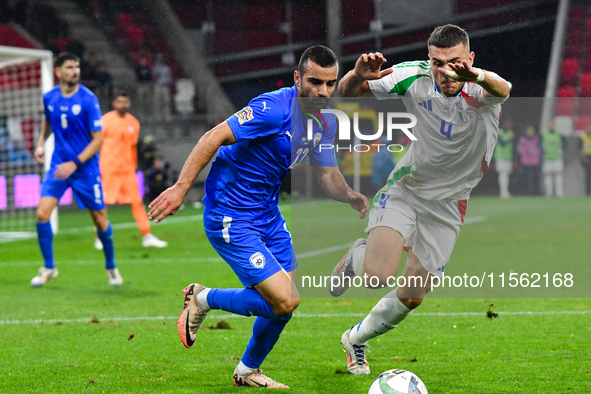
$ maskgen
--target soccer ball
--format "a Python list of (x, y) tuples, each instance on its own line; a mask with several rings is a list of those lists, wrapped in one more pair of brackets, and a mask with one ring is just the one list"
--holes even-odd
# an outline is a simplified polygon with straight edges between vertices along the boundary
[(393, 369), (384, 372), (373, 382), (369, 390), (368, 394), (428, 394), (427, 388), (420, 378), (413, 373), (405, 370), (397, 369)]

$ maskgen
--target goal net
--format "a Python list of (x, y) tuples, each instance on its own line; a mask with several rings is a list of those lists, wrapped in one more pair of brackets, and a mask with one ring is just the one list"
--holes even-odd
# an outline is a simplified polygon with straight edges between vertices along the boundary
[[(53, 57), (50, 51), (0, 46), (0, 242), (8, 240), (35, 236), (36, 208), (39, 202), (41, 181), (44, 173), (44, 166), (36, 162), (33, 155), (39, 136), (43, 119), (43, 111), (42, 94), (53, 87)], [(53, 150), (53, 138), (49, 138), (46, 147), (46, 158), (50, 158)], [(52, 216), (52, 224), (57, 231), (57, 211)]]

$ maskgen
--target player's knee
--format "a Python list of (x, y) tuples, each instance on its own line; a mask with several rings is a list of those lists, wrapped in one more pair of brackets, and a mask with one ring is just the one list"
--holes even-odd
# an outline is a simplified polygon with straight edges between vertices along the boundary
[(299, 298), (288, 298), (277, 303), (273, 306), (273, 310), (275, 314), (278, 318), (282, 318), (290, 316), (295, 310), (299, 306), (300, 300)]
[(400, 302), (404, 305), (409, 309), (414, 309), (421, 305), (422, 301), (423, 303), (423, 298), (399, 298)]
[(41, 223), (48, 222), (50, 218), (51, 212), (51, 211), (41, 208), (43, 207), (38, 207), (36, 215), (37, 217), (37, 221)]
[(365, 264), (364, 269), (364, 276), (368, 276), (366, 282), (368, 287), (382, 288), (391, 284), (392, 278), (396, 277), (396, 271), (388, 268), (384, 269), (379, 269), (375, 267), (370, 264)]
[(91, 213), (92, 219), (96, 227), (102, 231), (105, 231), (108, 227), (108, 221), (107, 216), (105, 211), (91, 211)]

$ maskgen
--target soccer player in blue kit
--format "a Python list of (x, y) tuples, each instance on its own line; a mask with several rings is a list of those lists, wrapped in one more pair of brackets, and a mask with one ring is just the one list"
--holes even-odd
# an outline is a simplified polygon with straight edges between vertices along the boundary
[(32, 286), (42, 286), (49, 280), (58, 276), (58, 271), (54, 264), (53, 253), (53, 232), (49, 221), (51, 213), (68, 187), (72, 188), (79, 207), (89, 209), (105, 254), (108, 283), (115, 286), (123, 283), (115, 263), (112, 228), (107, 216), (103, 197), (98, 157), (98, 153), (102, 145), (103, 138), (100, 106), (96, 96), (87, 88), (79, 84), (80, 71), (79, 58), (71, 53), (62, 53), (56, 58), (55, 71), (60, 83), (43, 96), (45, 118), (35, 155), (38, 162), (44, 163), (44, 150), (45, 134), (50, 128), (55, 137), (55, 146), (51, 161), (51, 165), (42, 182), (40, 202), (37, 211), (37, 224), (38, 240), (45, 264), (30, 282)]
[(242, 358), (233, 375), (233, 382), (237, 386), (276, 388), (289, 388), (265, 376), (260, 366), (275, 344), (299, 303), (299, 295), (294, 283), (297, 265), (289, 231), (278, 207), (278, 192), (282, 181), (294, 166), (309, 156), (321, 186), (332, 199), (348, 203), (365, 218), (368, 207), (367, 198), (348, 187), (338, 168), (333, 150), (319, 150), (320, 143), (334, 145), (336, 118), (325, 116), (323, 127), (315, 125), (312, 140), (308, 140), (305, 128), (307, 118), (299, 104), (317, 113), (326, 106), (337, 84), (338, 64), (334, 52), (326, 47), (319, 45), (308, 48), (302, 55), (297, 69), (294, 73), (295, 86), (260, 95), (253, 99), (247, 106), (205, 134), (190, 154), (175, 185), (165, 191), (151, 203), (149, 216), (158, 222), (177, 211), (196, 177), (219, 149), (205, 184), (204, 228), (211, 244), (232, 268), (245, 287), (238, 289), (207, 288), (195, 282), (184, 289), (184, 308), (178, 322), (179, 333), (183, 344), (189, 348), (194, 345), (199, 327), (210, 309), (218, 309), (246, 316), (257, 316), (253, 328), (253, 333)]

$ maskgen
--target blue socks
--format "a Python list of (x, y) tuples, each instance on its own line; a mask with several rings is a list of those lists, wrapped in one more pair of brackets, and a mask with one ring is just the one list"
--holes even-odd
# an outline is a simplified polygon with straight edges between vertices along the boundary
[(264, 299), (256, 289), (218, 289), (212, 288), (207, 295), (207, 302), (211, 309), (219, 309), (244, 316), (260, 316), (269, 319), (277, 319), (270, 305)]
[(112, 227), (109, 221), (109, 225), (106, 231), (101, 231), (97, 229), (97, 234), (99, 238), (103, 245), (103, 249), (106, 260), (106, 269), (112, 269), (116, 267), (114, 256), (114, 251), (113, 232)]
[(53, 234), (50, 222), (37, 222), (37, 226), (38, 240), (43, 258), (44, 258), (44, 263), (46, 268), (51, 269), (55, 268), (54, 264), (53, 255)]
[(257, 317), (253, 326), (253, 333), (241, 360), (243, 364), (250, 368), (254, 369), (259, 368), (278, 340), (281, 333), (291, 318), (291, 314), (289, 317), (270, 319), (261, 317)]

